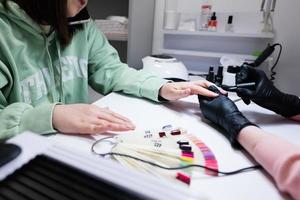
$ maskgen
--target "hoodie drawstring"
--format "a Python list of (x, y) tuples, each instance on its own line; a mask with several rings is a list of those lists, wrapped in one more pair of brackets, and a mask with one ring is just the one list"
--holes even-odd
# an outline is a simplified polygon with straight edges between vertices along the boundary
[(65, 103), (65, 98), (63, 88), (63, 80), (62, 76), (63, 76), (62, 70), (61, 59), (61, 54), (60, 50), (61, 48), (60, 44), (58, 40), (56, 40), (56, 48), (58, 56), (59, 69), (60, 73), (60, 86), (61, 84), (60, 90), (61, 102)]
[(46, 51), (50, 65), (49, 70), (52, 84), (54, 85), (50, 86), (51, 88), (51, 92), (52, 100), (53, 102), (57, 102), (58, 100), (58, 98), (56, 94), (56, 87), (54, 75), (53, 64), (50, 52), (49, 51), (49, 42), (47, 36), (43, 34), (45, 45)]

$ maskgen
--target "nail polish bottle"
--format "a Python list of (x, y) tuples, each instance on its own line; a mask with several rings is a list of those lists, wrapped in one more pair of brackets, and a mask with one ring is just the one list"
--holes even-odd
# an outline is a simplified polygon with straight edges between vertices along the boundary
[(217, 12), (213, 12), (213, 16), (212, 14), (211, 18), (209, 22), (208, 29), (210, 31), (217, 31), (217, 27), (218, 23), (216, 13)]
[(227, 24), (226, 24), (225, 28), (225, 32), (234, 32), (233, 21), (233, 17), (231, 14), (228, 18)]
[(206, 78), (207, 81), (214, 83), (215, 79), (214, 67), (210, 67), (209, 70), (208, 74)]
[(217, 86), (221, 86), (223, 81), (223, 66), (219, 66), (217, 74), (215, 77), (215, 83)]

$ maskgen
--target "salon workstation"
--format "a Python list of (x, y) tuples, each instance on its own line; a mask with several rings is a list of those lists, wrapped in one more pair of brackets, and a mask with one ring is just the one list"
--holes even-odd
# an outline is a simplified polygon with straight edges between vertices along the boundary
[[(59, 1), (49, 0), (47, 9), (42, 10), (39, 1), (29, 0), (0, 0), (0, 11), (0, 44), (0, 199), (179, 199), (205, 199), (209, 200), (228, 199), (270, 199), (274, 200), (289, 199), (300, 199), (299, 187), (300, 177), (300, 99), (298, 57), (300, 53), (300, 25), (294, 22), (298, 16), (299, 1), (249, 0), (74, 0)], [(47, 11), (66, 5), (66, 15), (55, 9), (61, 20), (47, 16)], [(61, 28), (65, 22), (70, 35)]]

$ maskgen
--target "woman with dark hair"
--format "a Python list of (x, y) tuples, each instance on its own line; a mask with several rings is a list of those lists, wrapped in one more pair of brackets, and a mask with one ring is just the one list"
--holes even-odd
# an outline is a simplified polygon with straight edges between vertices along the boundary
[(184, 83), (173, 83), (149, 74), (129, 68), (126, 64), (121, 63), (117, 53), (110, 45), (105, 37), (96, 27), (92, 21), (87, 22), (80, 25), (69, 25), (68, 21), (70, 17), (78, 17), (80, 12), (85, 10), (88, 0), (0, 0), (0, 129), (0, 139), (6, 139), (27, 130), (43, 134), (55, 132), (89, 134), (102, 133), (108, 131), (127, 131), (135, 128), (130, 120), (108, 109), (86, 104), (88, 100), (88, 85), (100, 93), (105, 94), (116, 91), (150, 99), (154, 101), (176, 100), (194, 94), (201, 94), (207, 96), (214, 97), (219, 95), (206, 89), (211, 83), (203, 81)]

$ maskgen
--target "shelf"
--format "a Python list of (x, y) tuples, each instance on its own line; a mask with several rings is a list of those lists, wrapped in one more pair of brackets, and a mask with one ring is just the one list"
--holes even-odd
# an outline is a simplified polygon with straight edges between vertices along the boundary
[(128, 41), (128, 32), (123, 32), (115, 33), (117, 32), (112, 32), (110, 33), (106, 32), (103, 34), (105, 34), (108, 40), (113, 41)]
[(100, 30), (105, 34), (108, 40), (113, 41), (127, 41), (128, 39), (128, 33), (127, 24), (122, 23), (118, 21), (113, 20), (101, 19), (97, 19), (99, 20), (95, 20), (95, 23)]
[(209, 58), (220, 58), (225, 55), (239, 57), (249, 61), (252, 61), (256, 59), (256, 57), (255, 56), (240, 54), (224, 53), (208, 52), (198, 51), (180, 50), (166, 49), (162, 49), (161, 48), (160, 53), (173, 55), (186, 56), (200, 57)]
[[(217, 32), (205, 31), (169, 30), (164, 29), (165, 9), (165, 0), (157, 1), (155, 13), (155, 26), (153, 40), (153, 54), (168, 54), (178, 58), (187, 66), (188, 70), (203, 71), (208, 71), (208, 66), (216, 66), (220, 65), (220, 58), (224, 56), (228, 56), (240, 58), (250, 63), (254, 61), (257, 57), (252, 55), (252, 52), (259, 52), (264, 50), (269, 43), (272, 43), (275, 37), (275, 33), (271, 32), (261, 32), (261, 12), (238, 12), (230, 13), (235, 19), (234, 28), (234, 32), (225, 32), (225, 27), (229, 13), (228, 12), (218, 12), (219, 20)], [(190, 19), (193, 20), (197, 15), (193, 13), (183, 13), (180, 23), (184, 23)], [(265, 64), (268, 65), (272, 62), (270, 57)]]
[(222, 32), (218, 32), (200, 31), (187, 31), (169, 30), (164, 30), (163, 33), (167, 35), (185, 35), (202, 36), (206, 36), (225, 37), (232, 37), (251, 38), (256, 38), (273, 39), (274, 37), (274, 33), (248, 33)]

